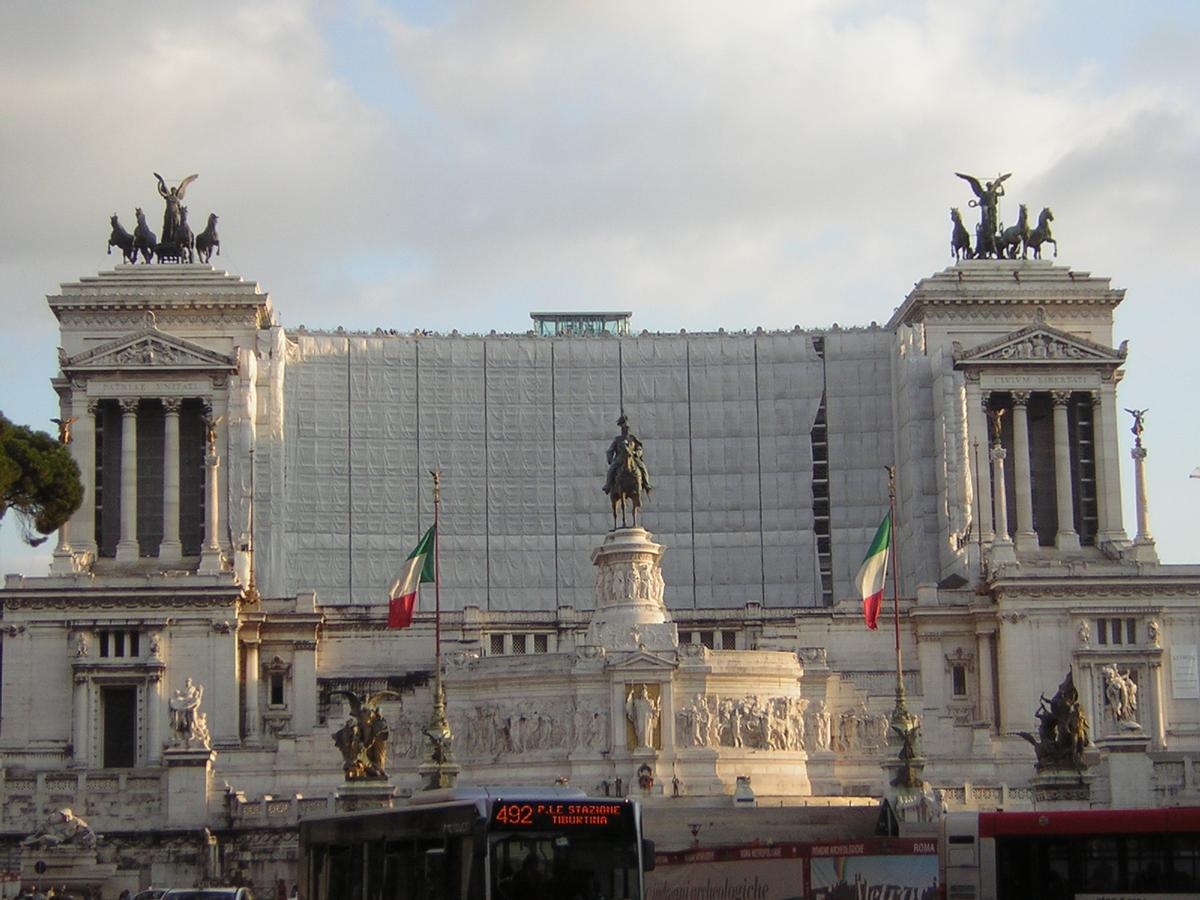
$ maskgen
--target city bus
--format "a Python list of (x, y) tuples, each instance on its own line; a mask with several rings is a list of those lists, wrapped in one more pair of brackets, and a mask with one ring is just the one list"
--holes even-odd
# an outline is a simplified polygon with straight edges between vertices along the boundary
[(1080, 900), (1200, 897), (1200, 808), (1173, 807), (1156, 809), (1092, 809), (1036, 812), (950, 812), (941, 821), (940, 875), (946, 900)]
[(578, 789), (551, 787), (547, 788), (459, 788), (421, 792), (398, 807), (303, 820), (300, 824), (299, 884), (303, 900), (643, 900), (643, 871), (653, 867), (654, 845), (642, 838), (640, 806), (628, 798), (591, 798)]

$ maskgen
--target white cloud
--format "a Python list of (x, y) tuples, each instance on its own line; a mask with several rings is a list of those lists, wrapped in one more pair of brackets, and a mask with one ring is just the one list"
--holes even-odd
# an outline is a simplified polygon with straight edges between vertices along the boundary
[[(31, 421), (49, 416), (55, 326), (39, 299), (56, 284), (115, 262), (101, 253), (112, 211), (128, 222), (139, 204), (157, 224), (162, 212), (150, 172), (201, 175), (187, 195), (194, 223), (211, 210), (221, 214), (222, 265), (264, 284), (286, 324), (524, 330), (532, 308), (582, 306), (633, 309), (636, 327), (684, 328), (850, 324), (885, 320), (916, 279), (949, 264), (947, 208), (971, 198), (953, 172), (1014, 172), (1002, 212), (1011, 221), (1018, 202), (1054, 207), (1063, 263), (1113, 276), (1131, 292), (1117, 332), (1152, 348), (1168, 314), (1191, 325), (1198, 85), (1187, 35), (1196, 33), (1196, 18), (1153, 21), (1029, 2), (1007, 6), (1004, 16), (968, 15), (959, 4), (623, 2), (512, 2), (456, 5), (420, 21), (372, 0), (339, 5), (213, 0), (197, 15), (150, 2), (116, 11), (93, 3), (9, 4), (0, 10), (0, 293), (9, 332), (0, 342), (12, 411)], [(1169, 364), (1150, 351), (1125, 382), (1151, 395), (1137, 404), (1161, 408), (1177, 383)], [(1195, 427), (1177, 417), (1160, 453), (1197, 444)]]

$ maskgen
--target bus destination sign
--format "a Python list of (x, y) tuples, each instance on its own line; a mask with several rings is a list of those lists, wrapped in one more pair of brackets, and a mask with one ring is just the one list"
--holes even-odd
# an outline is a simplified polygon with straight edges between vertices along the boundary
[(491, 822), (492, 827), (497, 829), (530, 830), (602, 830), (628, 827), (631, 823), (632, 810), (630, 804), (607, 801), (512, 801), (498, 800), (493, 807)]

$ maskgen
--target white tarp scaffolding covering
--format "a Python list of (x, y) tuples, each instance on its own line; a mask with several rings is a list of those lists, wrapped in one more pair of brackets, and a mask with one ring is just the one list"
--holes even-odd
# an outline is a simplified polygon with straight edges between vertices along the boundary
[(551, 610), (561, 605), (591, 609), (594, 575), (589, 554), (612, 524), (611, 507), (601, 489), (606, 469), (604, 455), (622, 407), (643, 444), (653, 487), (639, 520), (669, 549), (663, 560), (667, 603), (674, 609), (739, 608), (754, 600), (769, 606), (812, 606), (821, 602), (813, 524), (811, 432), (824, 391), (828, 392), (836, 597), (847, 597), (849, 578), (887, 502), (882, 466), (893, 458), (888, 333), (868, 329), (827, 336), (824, 361), (807, 333), (664, 335), (581, 338), (496, 336), (294, 334), (286, 370), (284, 428), (284, 491), (287, 562), (272, 594), (316, 590), (323, 604), (379, 604), (403, 559), (433, 519), (430, 468), (442, 470), (441, 599), (446, 609)]

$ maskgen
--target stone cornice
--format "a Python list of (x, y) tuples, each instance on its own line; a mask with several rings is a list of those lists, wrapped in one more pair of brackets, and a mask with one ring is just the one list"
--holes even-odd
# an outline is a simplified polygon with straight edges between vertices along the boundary
[(60, 321), (75, 313), (102, 310), (106, 312), (204, 310), (249, 314), (247, 320), (262, 327), (270, 323), (272, 316), (269, 296), (261, 292), (258, 285), (205, 264), (186, 264), (165, 266), (124, 264), (61, 286), (59, 294), (46, 297), (51, 310)]
[(1074, 316), (1087, 309), (1098, 310), (1108, 317), (1124, 297), (1124, 290), (1110, 288), (1110, 279), (1093, 277), (1087, 272), (1076, 272), (1044, 260), (971, 260), (961, 262), (917, 283), (888, 322), (889, 329), (921, 322), (967, 320), (987, 309), (1001, 308), (1006, 319), (1019, 318), (1021, 310), (1030, 315), (1036, 307), (1055, 308), (1058, 313)]

